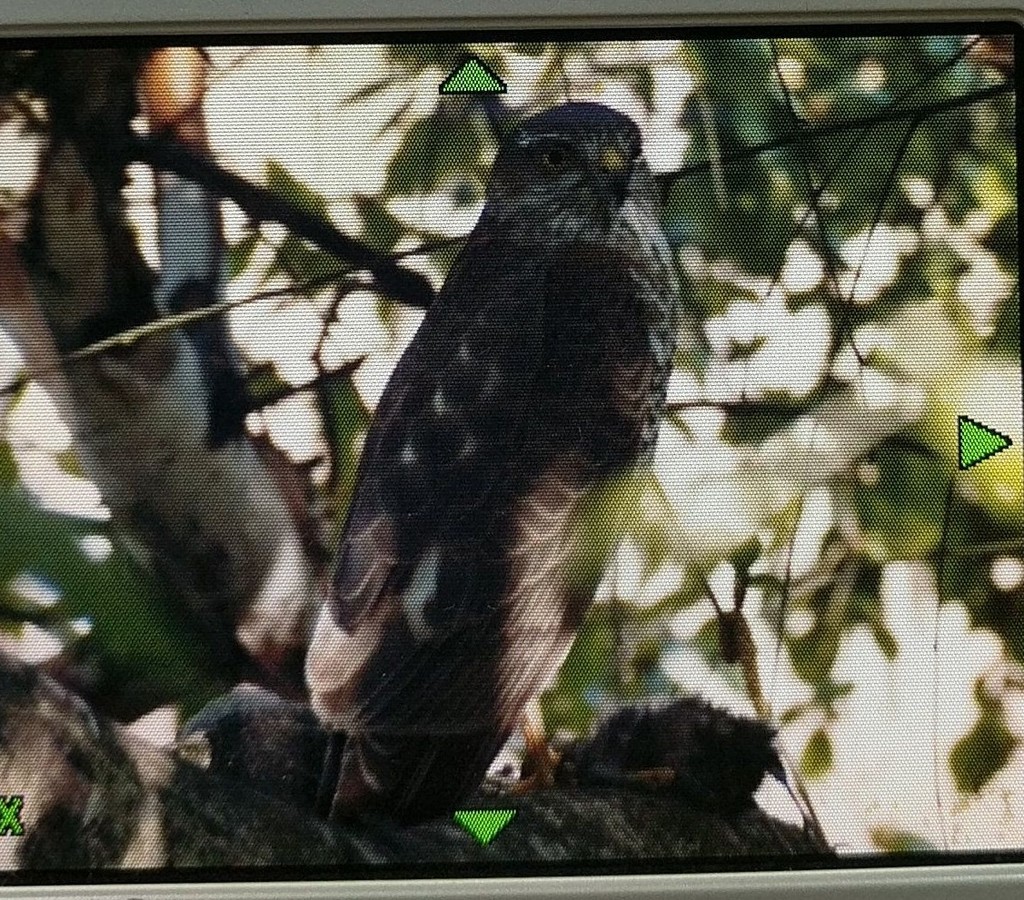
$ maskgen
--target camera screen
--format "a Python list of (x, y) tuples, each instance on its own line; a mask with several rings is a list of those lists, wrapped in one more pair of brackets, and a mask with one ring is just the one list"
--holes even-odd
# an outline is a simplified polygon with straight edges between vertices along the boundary
[(0, 45), (0, 868), (7, 883), (639, 873), (1024, 860), (1024, 520), (1015, 23), (907, 26), (5, 39)]

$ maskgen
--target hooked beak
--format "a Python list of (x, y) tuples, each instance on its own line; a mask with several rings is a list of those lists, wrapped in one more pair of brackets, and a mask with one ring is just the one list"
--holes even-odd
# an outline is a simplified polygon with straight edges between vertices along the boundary
[(598, 158), (598, 166), (602, 185), (605, 189), (614, 199), (617, 205), (621, 205), (624, 201), (628, 192), (630, 179), (633, 169), (634, 159), (623, 149), (616, 147), (605, 147), (600, 152)]

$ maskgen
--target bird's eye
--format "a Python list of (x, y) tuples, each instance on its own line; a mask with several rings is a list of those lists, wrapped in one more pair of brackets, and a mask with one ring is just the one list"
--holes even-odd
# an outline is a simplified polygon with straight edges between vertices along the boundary
[(569, 161), (569, 153), (566, 147), (558, 145), (554, 145), (545, 148), (541, 152), (540, 157), (542, 165), (546, 170), (553, 172), (563, 170)]

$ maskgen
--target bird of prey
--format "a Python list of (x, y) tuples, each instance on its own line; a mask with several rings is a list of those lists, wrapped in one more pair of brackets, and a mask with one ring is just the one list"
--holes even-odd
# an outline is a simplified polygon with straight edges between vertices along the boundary
[(574, 534), (582, 502), (652, 453), (680, 326), (679, 291), (673, 261), (660, 224), (659, 194), (643, 156), (640, 131), (631, 118), (597, 103), (566, 103), (528, 118), (502, 142), (492, 168), (482, 212), (436, 299), (388, 382), (368, 431), (329, 596), (320, 614), (307, 657), (306, 678), (314, 709), (327, 725), (345, 735), (330, 809), (334, 819), (371, 811), (411, 821), (450, 811), (477, 787), (500, 748), (519, 725), (526, 705), (550, 685), (592, 600), (602, 567), (585, 564)]

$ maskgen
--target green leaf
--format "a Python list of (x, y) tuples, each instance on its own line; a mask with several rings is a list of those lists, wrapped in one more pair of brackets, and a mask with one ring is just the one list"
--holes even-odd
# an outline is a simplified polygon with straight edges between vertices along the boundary
[(981, 206), (991, 217), (996, 222), (1016, 209), (1016, 189), (1013, 185), (1013, 175), (1002, 168), (987, 164), (973, 183), (972, 189)]
[(767, 342), (767, 338), (763, 336), (756, 336), (749, 340), (745, 341), (733, 340), (730, 344), (723, 356), (725, 360), (732, 362), (748, 359), (754, 356), (763, 349)]
[(1016, 359), (1020, 359), (1021, 337), (1021, 322), (1020, 317), (1021, 305), (1018, 293), (1002, 303), (993, 334), (986, 340), (986, 348), (993, 354), (999, 353)]
[(390, 250), (405, 231), (400, 221), (388, 210), (382, 201), (374, 197), (360, 196), (354, 198), (358, 213), (362, 221), (363, 236), (372, 246), (382, 251)]
[(874, 638), (879, 649), (888, 661), (892, 662), (899, 655), (899, 645), (891, 630), (881, 622), (873, 620), (870, 624), (871, 631)]
[(818, 614), (810, 630), (789, 640), (791, 662), (797, 675), (807, 683), (818, 684), (829, 679), (838, 651), (844, 623), (837, 615), (822, 615)]
[(8, 486), (14, 483), (17, 478), (18, 468), (16, 460), (8, 443), (0, 440), (0, 487)]
[(794, 422), (806, 413), (810, 403), (806, 402), (795, 403), (790, 399), (771, 402), (767, 397), (764, 401), (731, 411), (722, 429), (722, 439), (730, 443), (744, 445), (759, 444), (772, 435)]
[(260, 366), (250, 374), (247, 380), (247, 389), (254, 405), (258, 407), (271, 402), (285, 394), (289, 389), (294, 390), (293, 386), (284, 380), (273, 365)]
[(738, 573), (746, 573), (761, 555), (763, 549), (760, 540), (756, 537), (752, 537), (734, 550), (729, 556), (730, 561)]
[[(26, 623), (0, 613), (0, 634), (4, 634), (16, 639), (21, 637)], [(6, 598), (0, 595), (0, 609), (4, 609), (6, 605)]]
[(72, 447), (56, 454), (55, 459), (61, 471), (78, 478), (86, 478), (87, 476), (82, 466), (77, 453)]
[(690, 640), (691, 644), (706, 661), (713, 666), (721, 665), (722, 661), (721, 630), (717, 618), (712, 617), (703, 623)]
[(595, 609), (579, 631), (570, 653), (553, 686), (541, 697), (541, 706), (546, 727), (550, 731), (565, 730), (577, 734), (585, 733), (594, 720), (595, 713), (587, 698), (588, 693), (602, 684), (610, 674), (609, 662), (614, 652), (614, 635), (609, 626), (604, 611)]
[(293, 176), (278, 161), (268, 160), (265, 167), (265, 181), (269, 190), (291, 203), (295, 207), (323, 220), (329, 220), (327, 200), (321, 194)]
[(389, 164), (384, 189), (385, 196), (425, 194), (434, 191), (446, 177), (456, 172), (476, 169), (480, 164), (482, 137), (469, 118), (454, 119), (443, 111), (420, 120), (407, 129), (401, 145)]
[(947, 476), (940, 461), (930, 457), (907, 453), (895, 448), (884, 448), (875, 453), (873, 460), (878, 470), (878, 481), (869, 485), (857, 485), (856, 504), (863, 528), (883, 546), (889, 559), (921, 559), (933, 552), (938, 545), (942, 530), (944, 492), (936, 487), (945, 483)]
[[(334, 279), (340, 279), (346, 272), (346, 264), (331, 254), (309, 244), (304, 240), (294, 235), (288, 235), (281, 243), (267, 272), (268, 276), (280, 273), (286, 274), (296, 281), (295, 292), (306, 296), (318, 293), (324, 289), (325, 284)], [(310, 286), (305, 288), (301, 285), (308, 282)]]
[[(642, 680), (652, 674), (644, 668), (652, 655), (650, 644), (637, 648), (639, 656), (630, 661), (640, 664), (629, 673), (620, 673), (616, 662), (617, 656), (622, 649), (620, 642), (626, 635), (636, 634), (639, 627), (638, 621), (630, 616), (625, 606), (601, 603), (592, 609), (579, 632), (568, 657), (551, 689), (542, 696), (541, 703), (545, 724), (549, 731), (563, 729), (575, 734), (585, 733), (595, 718), (595, 708), (608, 699), (617, 700), (634, 699), (642, 690)], [(625, 683), (620, 677), (626, 674)]]
[(808, 740), (801, 755), (800, 764), (801, 771), (809, 779), (821, 778), (833, 767), (834, 757), (830, 738), (824, 730), (819, 728), (811, 736)]
[(880, 851), (893, 854), (906, 853), (928, 853), (938, 851), (940, 848), (922, 836), (910, 831), (886, 827), (875, 827), (869, 831), (872, 842)]
[(1019, 739), (1007, 729), (1000, 715), (985, 711), (979, 719), (972, 730), (954, 745), (949, 755), (950, 768), (958, 790), (964, 793), (977, 794), (1005, 764), (1018, 745)]
[[(962, 551), (951, 555), (943, 570), (942, 597), (948, 601), (955, 601), (967, 611), (973, 627), (988, 629), (1002, 640), (1006, 653), (1019, 663), (1024, 664), (1024, 595), (1019, 591), (1008, 593), (995, 589), (991, 580), (992, 561), (1002, 552), (998, 548), (1005, 541), (1020, 544), (1020, 531), (1012, 527), (994, 528), (987, 524), (983, 514), (971, 505), (965, 505), (954, 518), (947, 539), (947, 547)], [(994, 545), (991, 551), (969, 552), (972, 547), (984, 548), (989, 539)]]
[[(678, 178), (673, 182), (665, 208), (665, 225), (668, 231), (692, 232), (692, 242), (701, 246), (709, 257), (735, 259), (742, 262), (742, 267), (753, 274), (773, 277), (782, 265), (793, 233), (793, 207), (796, 197), (779, 191), (771, 173), (774, 167), (767, 160), (771, 153), (728, 168), (726, 175), (731, 201), (723, 206), (716, 192), (715, 179), (703, 172), (699, 178), (687, 176)], [(710, 147), (703, 151), (709, 156), (715, 155)]]
[(544, 54), (548, 45), (540, 42), (523, 42), (513, 45), (513, 52), (532, 57), (538, 57)]
[(328, 482), (329, 504), (332, 518), (339, 528), (344, 518), (354, 486), (359, 459), (357, 441), (368, 430), (370, 415), (353, 383), (350, 371), (327, 376), (320, 381), (316, 389), (316, 398), (329, 451), (331, 464)]
[(229, 247), (227, 256), (228, 266), (228, 278), (233, 279), (243, 273), (248, 266), (254, 251), (259, 242), (260, 236), (258, 232), (251, 231)]
[(223, 671), (218, 655), (187, 615), (175, 609), (161, 582), (139, 565), (132, 554), (116, 544), (114, 551), (100, 564), (89, 559), (81, 549), (81, 538), (102, 530), (102, 525), (45, 511), (36, 505), (26, 492), (17, 486), (0, 486), (0, 586), (25, 571), (52, 583), (61, 591), (60, 608), (69, 621), (85, 617), (92, 622), (91, 632), (77, 643), (75, 650), (86, 655), (93, 670), (93, 691), (114, 706), (137, 715), (167, 702), (181, 702), (186, 711), (194, 711), (230, 686), (230, 672)]
[(848, 697), (854, 692), (855, 686), (853, 682), (847, 681), (834, 681), (830, 677), (815, 684), (813, 701), (816, 706), (828, 713), (829, 718), (833, 718), (836, 704), (840, 701)]

